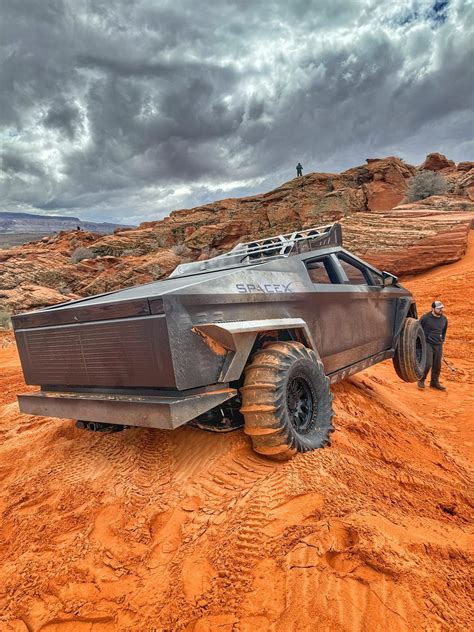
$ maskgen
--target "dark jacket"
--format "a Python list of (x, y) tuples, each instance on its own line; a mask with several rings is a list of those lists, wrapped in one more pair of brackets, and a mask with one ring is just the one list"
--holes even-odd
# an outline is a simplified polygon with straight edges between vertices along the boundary
[(431, 311), (421, 316), (420, 323), (424, 331), (427, 342), (432, 345), (441, 345), (445, 340), (448, 323), (447, 317), (442, 314), (438, 317), (434, 316)]

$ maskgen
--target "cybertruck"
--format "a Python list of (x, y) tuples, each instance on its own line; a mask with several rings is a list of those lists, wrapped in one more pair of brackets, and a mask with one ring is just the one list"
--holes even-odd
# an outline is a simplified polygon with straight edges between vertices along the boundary
[(202, 428), (221, 431), (243, 426), (257, 452), (280, 460), (327, 445), (332, 431), (332, 397), (329, 385), (391, 357), (399, 378), (412, 383), (421, 377), (425, 362), (425, 341), (412, 294), (399, 285), (396, 277), (362, 261), (342, 247), (342, 230), (338, 223), (237, 245), (230, 251), (212, 259), (179, 265), (168, 279), (58, 305), (13, 317), (13, 324), (26, 384), (41, 386), (40, 391), (19, 395), (20, 410), (24, 413), (77, 420), (78, 428), (111, 432), (132, 426), (172, 429), (190, 422)]

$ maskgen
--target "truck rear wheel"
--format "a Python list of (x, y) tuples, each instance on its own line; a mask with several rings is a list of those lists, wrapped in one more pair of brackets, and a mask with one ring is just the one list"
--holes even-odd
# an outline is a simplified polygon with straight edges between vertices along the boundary
[(329, 380), (325, 374), (323, 364), (313, 351), (298, 342), (273, 342), (255, 353), (245, 371), (245, 380), (242, 389), (242, 411), (245, 421), (244, 431), (251, 437), (254, 451), (281, 460), (287, 459), (299, 452), (305, 452), (321, 448), (329, 443), (329, 435), (333, 431), (332, 420), (332, 396), (329, 386)]
[(407, 318), (403, 325), (393, 359), (394, 368), (398, 376), (405, 382), (414, 382), (421, 379), (426, 365), (426, 344), (424, 332), (422, 327), (418, 320), (414, 318)]

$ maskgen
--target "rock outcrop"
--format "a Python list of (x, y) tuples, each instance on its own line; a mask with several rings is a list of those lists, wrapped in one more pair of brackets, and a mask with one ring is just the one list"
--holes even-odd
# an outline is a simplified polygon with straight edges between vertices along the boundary
[(355, 180), (363, 178), (361, 185), (366, 198), (366, 209), (370, 211), (378, 211), (392, 208), (402, 201), (406, 193), (408, 180), (416, 173), (415, 167), (408, 165), (398, 158), (394, 157), (380, 159), (367, 159), (367, 167), (360, 167), (344, 172), (344, 174), (353, 174)]
[(428, 212), (432, 211), (465, 212), (474, 213), (474, 202), (469, 199), (460, 196), (442, 195), (434, 195), (427, 198), (413, 202), (396, 205), (396, 210), (400, 212), (411, 209), (418, 211), (425, 210)]
[(0, 289), (0, 304), (3, 304), (3, 309), (9, 313), (15, 313), (40, 308), (48, 305), (52, 305), (63, 302), (67, 300), (77, 299), (81, 297), (72, 293), (65, 294), (45, 286), (25, 283), (24, 282), (19, 286), (12, 289)]
[[(474, 213), (474, 169), (467, 168), (472, 163), (461, 163), (461, 169), (441, 155), (436, 164), (447, 164), (442, 173), (450, 182), (451, 193), (408, 204), (403, 203), (409, 179), (418, 172), (416, 168), (395, 157), (367, 159), (367, 164), (339, 173), (313, 173), (294, 179), (267, 193), (244, 198), (226, 199), (192, 209), (177, 210), (161, 221), (148, 221), (136, 228), (118, 229), (110, 236), (83, 231), (65, 232), (0, 252), (0, 309), (11, 313), (152, 281), (168, 275), (179, 263), (215, 256), (239, 242), (338, 221), (343, 222), (345, 246), (380, 267), (398, 274), (409, 274), (458, 259), (465, 251), (468, 229)], [(430, 154), (424, 164), (433, 165), (439, 154)]]
[(395, 210), (377, 214), (377, 215), (365, 213), (355, 214), (342, 221), (345, 247), (378, 268), (399, 275), (413, 274), (424, 271), (436, 266), (456, 261), (465, 255), (470, 227), (470, 223), (462, 213), (454, 213), (405, 209), (401, 211)]
[(474, 201), (474, 168), (468, 171), (464, 176), (458, 179), (454, 188), (454, 192), (461, 196), (468, 198), (470, 201)]
[(472, 169), (474, 169), (474, 162), (466, 161), (458, 163), (457, 168), (458, 171), (469, 171)]
[(421, 170), (440, 171), (444, 169), (454, 167), (455, 165), (454, 161), (450, 160), (442, 154), (434, 152), (436, 153), (429, 153), (424, 162), (420, 167)]

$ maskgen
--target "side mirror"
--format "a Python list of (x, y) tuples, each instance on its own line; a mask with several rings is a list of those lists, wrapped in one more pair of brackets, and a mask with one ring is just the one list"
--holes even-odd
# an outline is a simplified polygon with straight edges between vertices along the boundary
[(385, 271), (382, 272), (383, 279), (383, 283), (384, 287), (396, 285), (398, 281), (398, 279), (396, 276), (389, 273)]

